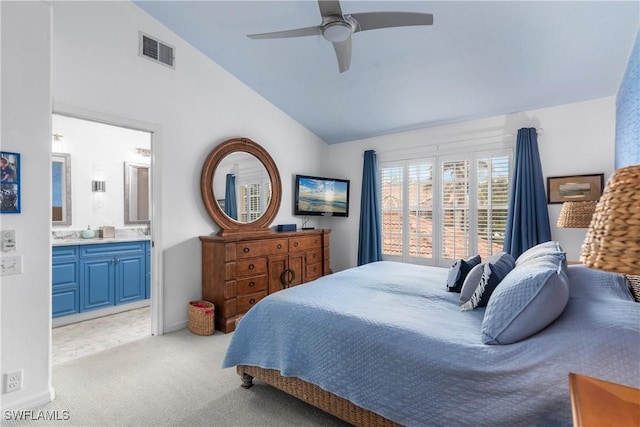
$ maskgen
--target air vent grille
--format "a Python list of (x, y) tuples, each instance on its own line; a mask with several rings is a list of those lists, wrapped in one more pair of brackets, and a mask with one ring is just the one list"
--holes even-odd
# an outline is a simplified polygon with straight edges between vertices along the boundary
[(140, 31), (139, 44), (139, 55), (172, 68), (174, 68), (174, 48), (171, 46), (161, 42), (141, 32)]

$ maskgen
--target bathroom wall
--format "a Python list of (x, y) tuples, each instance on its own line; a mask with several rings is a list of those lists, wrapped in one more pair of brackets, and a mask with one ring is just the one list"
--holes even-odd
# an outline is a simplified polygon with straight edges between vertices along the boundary
[[(132, 225), (124, 225), (124, 162), (150, 164), (150, 158), (138, 154), (136, 148), (151, 149), (150, 133), (54, 114), (52, 121), (52, 133), (60, 136), (56, 142), (55, 137), (52, 143), (53, 152), (71, 154), (71, 167), (72, 221), (71, 225), (57, 225), (53, 227), (54, 235), (66, 237), (89, 226), (96, 230), (101, 226), (113, 226), (117, 229), (128, 228), (137, 229), (142, 227), (138, 224)], [(94, 180), (106, 181), (106, 192), (92, 192), (91, 183)]]

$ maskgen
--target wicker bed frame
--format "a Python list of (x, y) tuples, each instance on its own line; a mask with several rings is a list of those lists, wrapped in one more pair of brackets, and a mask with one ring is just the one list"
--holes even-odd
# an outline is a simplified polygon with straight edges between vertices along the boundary
[(282, 377), (279, 371), (266, 369), (254, 366), (238, 365), (237, 372), (242, 378), (242, 388), (249, 388), (253, 385), (252, 380), (256, 378), (280, 390), (314, 406), (347, 422), (356, 426), (367, 426), (398, 427), (401, 425), (368, 410), (364, 409), (345, 399), (322, 389), (315, 385), (295, 377)]

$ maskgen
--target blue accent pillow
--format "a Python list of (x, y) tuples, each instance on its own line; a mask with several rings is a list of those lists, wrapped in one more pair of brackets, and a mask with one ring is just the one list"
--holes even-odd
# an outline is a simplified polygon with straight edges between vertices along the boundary
[(523, 340), (539, 332), (553, 322), (563, 311), (569, 301), (569, 287), (564, 265), (564, 261), (555, 260), (547, 259), (518, 266), (507, 275), (493, 293), (485, 311), (481, 328), (482, 342), (486, 344), (508, 344)]
[(565, 260), (566, 258), (566, 253), (557, 241), (550, 241), (541, 243), (529, 249), (520, 255), (516, 261), (516, 267), (526, 263), (534, 261), (540, 258), (554, 257), (558, 259)]
[(466, 277), (473, 267), (481, 263), (481, 259), (480, 255), (476, 255), (465, 260), (464, 259), (460, 259), (455, 262), (449, 270), (447, 282), (447, 291), (460, 293)]
[(468, 275), (461, 292), (461, 309), (465, 311), (480, 307), (486, 306), (493, 292), (499, 284), (515, 266), (515, 261), (511, 255), (505, 252), (500, 252), (488, 258), (484, 265), (476, 267)]

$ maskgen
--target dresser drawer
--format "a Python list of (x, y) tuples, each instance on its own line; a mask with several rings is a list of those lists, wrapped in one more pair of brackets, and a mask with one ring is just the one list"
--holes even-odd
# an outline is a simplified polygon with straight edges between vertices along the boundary
[(236, 285), (237, 295), (240, 296), (266, 290), (268, 281), (266, 274), (261, 276), (257, 276), (244, 279), (237, 280)]
[(305, 260), (307, 264), (321, 263), (322, 259), (322, 253), (321, 249), (315, 249), (317, 250), (306, 251), (305, 256)]
[(237, 259), (250, 258), (260, 256), (279, 254), (288, 252), (287, 239), (269, 239), (267, 240), (260, 240), (252, 242), (241, 242), (236, 245), (236, 255)]
[(305, 237), (295, 237), (289, 239), (289, 252), (295, 252), (305, 250), (320, 248), (322, 240), (320, 236), (307, 236)]
[(267, 295), (267, 291), (259, 292), (243, 296), (238, 296), (236, 300), (237, 309), (237, 313), (240, 314), (244, 313), (252, 307), (259, 301)]
[(306, 278), (305, 276), (306, 281), (309, 281), (314, 280), (322, 276), (322, 273), (323, 267), (322, 263), (317, 263), (315, 264), (307, 265), (306, 270)]
[(252, 259), (239, 261), (236, 264), (236, 273), (237, 277), (243, 277), (257, 275), (265, 274), (267, 270), (267, 258), (256, 258)]

